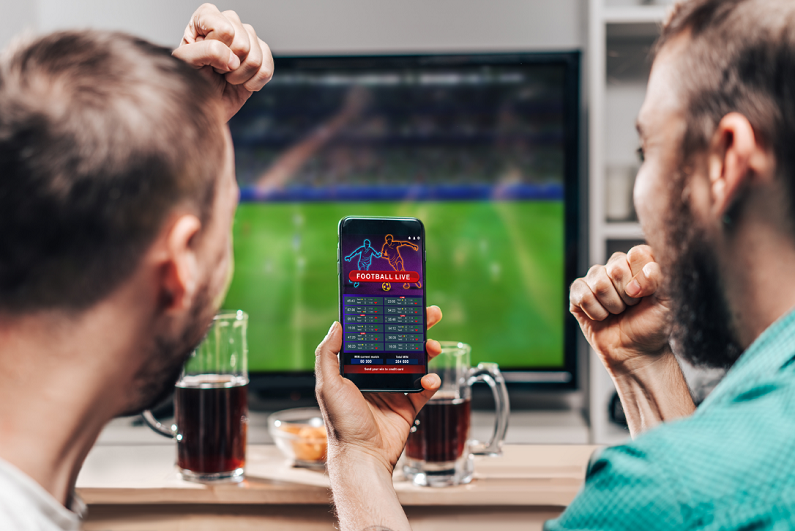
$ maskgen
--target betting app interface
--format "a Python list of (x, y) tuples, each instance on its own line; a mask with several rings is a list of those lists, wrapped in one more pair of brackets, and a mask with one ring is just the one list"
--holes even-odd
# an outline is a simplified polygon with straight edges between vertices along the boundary
[(344, 373), (373, 374), (426, 373), (423, 271), (423, 244), (420, 236), (398, 236), (391, 234), (343, 234), (340, 244), (340, 263), (342, 306)]

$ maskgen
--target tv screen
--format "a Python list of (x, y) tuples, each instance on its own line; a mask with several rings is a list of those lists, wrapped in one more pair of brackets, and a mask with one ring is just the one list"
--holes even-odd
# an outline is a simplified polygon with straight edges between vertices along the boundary
[(314, 349), (338, 315), (336, 257), (336, 225), (343, 216), (407, 216), (420, 218), (426, 227), (427, 273), (427, 302), (441, 307), (445, 317), (428, 337), (470, 343), (473, 363), (490, 360), (509, 372), (505, 379), (574, 385), (574, 342), (567, 316), (567, 289), (576, 261), (579, 53), (552, 54), (383, 57), (277, 58), (274, 79), (230, 121), (241, 199), (234, 226), (235, 275), (224, 307), (248, 311), (249, 368), (251, 373), (298, 374), (314, 370)]

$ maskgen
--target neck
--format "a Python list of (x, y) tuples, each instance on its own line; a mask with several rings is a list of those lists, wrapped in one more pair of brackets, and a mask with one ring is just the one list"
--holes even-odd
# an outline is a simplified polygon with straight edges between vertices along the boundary
[(122, 312), (123, 306), (107, 302), (75, 315), (68, 315), (43, 312), (17, 317), (0, 319), (0, 362), (4, 368), (0, 378), (0, 458), (14, 465), (37, 482), (56, 499), (65, 504), (69, 501), (81, 466), (105, 424), (124, 408), (124, 395), (117, 390), (126, 388), (136, 369), (130, 362), (136, 358), (129, 349), (137, 337), (128, 312)]
[(728, 302), (732, 312), (733, 322), (743, 348), (747, 348), (768, 327), (795, 307), (795, 276), (791, 275), (795, 267), (795, 238), (780, 230), (781, 223), (774, 230), (770, 225), (752, 222), (736, 232), (722, 254), (723, 270)]

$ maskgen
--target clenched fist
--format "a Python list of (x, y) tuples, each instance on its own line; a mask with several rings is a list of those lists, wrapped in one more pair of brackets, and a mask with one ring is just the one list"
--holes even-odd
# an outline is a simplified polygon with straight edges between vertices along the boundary
[(617, 253), (612, 256), (606, 265), (593, 266), (585, 277), (578, 279), (572, 284), (570, 294), (570, 311), (577, 319), (586, 338), (610, 372), (631, 372), (669, 351), (669, 338), (671, 330), (670, 302), (661, 290), (663, 281), (662, 274), (649, 246), (641, 245), (631, 249), (628, 254)]
[(221, 12), (213, 4), (202, 4), (192, 16), (185, 30), (180, 46), (172, 54), (200, 71), (211, 81), (218, 95), (222, 99), (226, 120), (235, 115), (252, 93), (260, 90), (273, 77), (274, 65), (271, 52), (266, 43), (259, 39), (252, 25), (244, 24), (234, 11)]

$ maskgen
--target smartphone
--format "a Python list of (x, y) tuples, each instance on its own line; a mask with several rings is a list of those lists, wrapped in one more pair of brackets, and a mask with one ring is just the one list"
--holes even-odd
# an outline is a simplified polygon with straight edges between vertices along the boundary
[(343, 343), (339, 358), (341, 374), (356, 384), (362, 392), (421, 392), (422, 388), (420, 381), (427, 372), (427, 354), (425, 348), (427, 333), (425, 269), (425, 237), (423, 224), (415, 218), (359, 217), (350, 216), (341, 219), (338, 225), (337, 261), (339, 282), (339, 315), (343, 330)]

